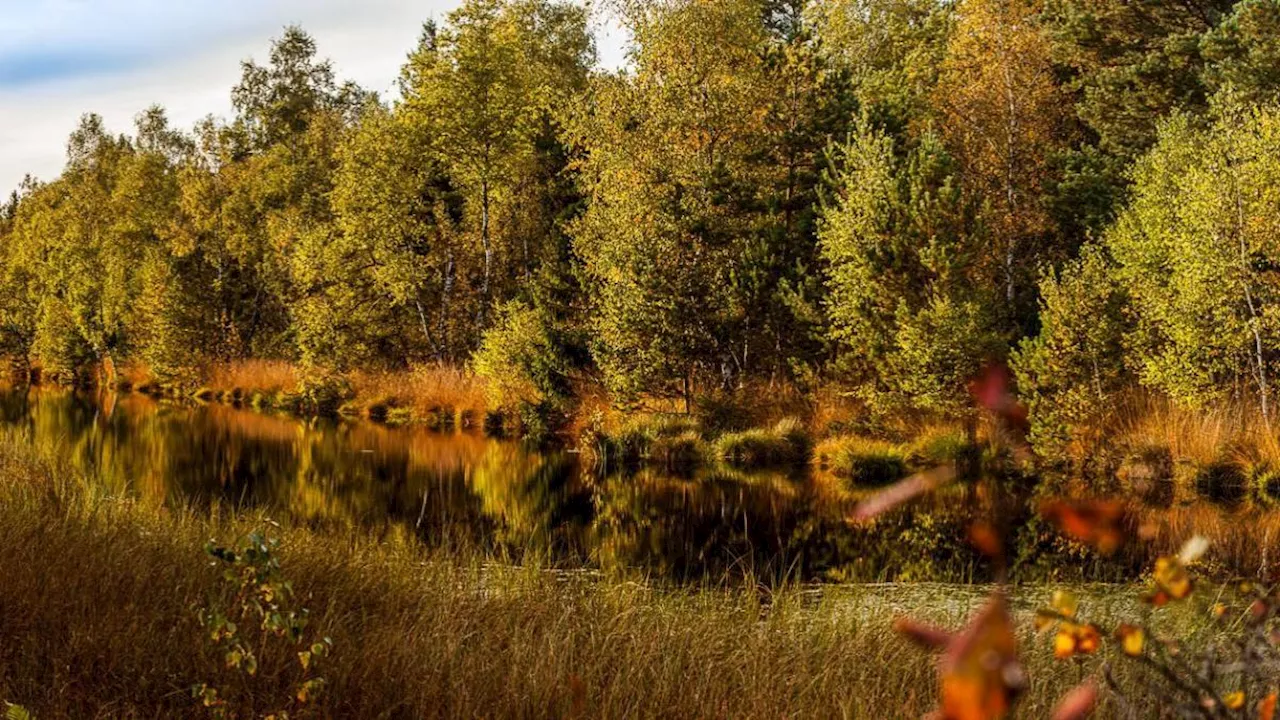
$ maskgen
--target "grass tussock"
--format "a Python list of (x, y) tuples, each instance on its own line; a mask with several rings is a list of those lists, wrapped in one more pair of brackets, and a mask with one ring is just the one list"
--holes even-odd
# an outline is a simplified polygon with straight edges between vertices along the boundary
[(911, 451), (909, 447), (886, 441), (853, 436), (830, 438), (819, 443), (815, 451), (815, 462), (856, 486), (875, 486), (889, 484), (906, 476), (910, 467)]
[(701, 463), (707, 451), (700, 422), (691, 416), (671, 413), (648, 413), (621, 418), (616, 430), (595, 433), (589, 442), (583, 443), (583, 450), (594, 456), (597, 462), (619, 463), (629, 465), (649, 463), (671, 467), (691, 467)]
[(764, 467), (802, 464), (808, 461), (812, 446), (811, 439), (805, 426), (797, 418), (783, 418), (771, 428), (760, 428), (724, 434), (715, 441), (713, 449), (716, 458), (736, 467)]

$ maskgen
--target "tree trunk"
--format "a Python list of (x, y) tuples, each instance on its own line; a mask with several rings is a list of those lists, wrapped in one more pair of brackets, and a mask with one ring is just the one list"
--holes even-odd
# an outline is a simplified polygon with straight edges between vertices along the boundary
[(487, 178), (482, 181), (481, 188), (481, 241), (484, 258), (481, 300), (477, 315), (478, 319), (477, 326), (479, 330), (483, 330), (490, 297), (490, 290), (492, 255), (492, 249), (490, 239), (490, 195), (489, 182)]
[(455, 273), (453, 249), (449, 248), (446, 252), (446, 261), (442, 281), (441, 303), (438, 324), (438, 336), (440, 340), (441, 354), (440, 359), (447, 362), (451, 355), (451, 349), (448, 332), (448, 320), (451, 304)]

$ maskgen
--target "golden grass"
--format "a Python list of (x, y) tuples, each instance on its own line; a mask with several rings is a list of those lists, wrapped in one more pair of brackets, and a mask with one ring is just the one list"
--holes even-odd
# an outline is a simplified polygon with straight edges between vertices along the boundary
[(297, 367), (288, 361), (274, 360), (250, 359), (217, 364), (207, 370), (206, 386), (218, 393), (240, 390), (246, 396), (254, 393), (269, 394), (294, 391), (298, 385), (300, 373)]
[(446, 365), (424, 365), (405, 371), (383, 372), (354, 372), (349, 376), (358, 403), (367, 410), (377, 404), (392, 408), (408, 408), (419, 418), (442, 411), (448, 411), (477, 424), (482, 422), (487, 408), (484, 381), (466, 368)]
[[(980, 587), (929, 584), (794, 588), (761, 594), (754, 586), (665, 590), (649, 584), (483, 563), (470, 554), (427, 554), (412, 539), (393, 534), (389, 542), (288, 527), (279, 530), (283, 571), (311, 611), (311, 631), (333, 638), (334, 651), (321, 668), (329, 686), (311, 712), (318, 717), (506, 718), (917, 717), (934, 706), (933, 660), (891, 632), (890, 623), (905, 610), (942, 625), (959, 627), (987, 591)], [(0, 699), (23, 704), (42, 718), (198, 716), (187, 690), (217, 673), (222, 661), (195, 620), (194, 608), (225, 592), (200, 548), (208, 538), (231, 539), (262, 521), (148, 507), (97, 491), (66, 469), (40, 464), (14, 441), (0, 438), (0, 613)], [(1047, 641), (1031, 634), (1031, 612), (1048, 598), (1049, 588), (1021, 588), (1014, 602), (1032, 684), (1021, 708), (1027, 717), (1043, 717), (1063, 690), (1097, 667), (1097, 658), (1071, 673), (1051, 661)], [(262, 653), (258, 674), (242, 683), (243, 715), (265, 711), (265, 700), (287, 691), (295, 658), (282, 650)], [(1083, 590), (1082, 608), (1105, 620), (1115, 607), (1127, 612), (1132, 591)]]
[(1129, 448), (1158, 447), (1167, 448), (1176, 460), (1185, 460), (1204, 465), (1220, 460), (1232, 460), (1250, 463), (1269, 461), (1280, 468), (1280, 426), (1273, 420), (1273, 429), (1268, 428), (1259, 409), (1251, 404), (1231, 403), (1195, 408), (1186, 407), (1166, 398), (1144, 393), (1136, 393), (1122, 401), (1102, 434), (1113, 445), (1118, 442)]

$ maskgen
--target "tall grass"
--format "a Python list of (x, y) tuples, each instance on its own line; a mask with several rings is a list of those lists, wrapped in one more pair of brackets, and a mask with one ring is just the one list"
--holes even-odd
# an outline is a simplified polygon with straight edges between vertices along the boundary
[(483, 422), (487, 408), (484, 381), (466, 368), (443, 365), (418, 366), (408, 371), (382, 372), (353, 372), (350, 377), (357, 404), (368, 414), (375, 416), (386, 415), (397, 409), (405, 411), (413, 418), (436, 420), (442, 424), (477, 425)]
[[(762, 594), (753, 586), (685, 589), (491, 564), (467, 553), (427, 554), (412, 539), (395, 536), (385, 542), (287, 527), (280, 529), (282, 565), (301, 603), (311, 609), (311, 631), (332, 638), (334, 650), (322, 667), (328, 686), (313, 710), (318, 717), (480, 718), (645, 717), (917, 717), (934, 705), (933, 662), (890, 631), (893, 616), (906, 611), (955, 628), (979, 602), (985, 589), (940, 585), (848, 587), (819, 591), (795, 587)], [(195, 618), (194, 609), (225, 592), (201, 548), (210, 537), (227, 541), (264, 521), (140, 504), (96, 490), (67, 469), (35, 460), (13, 440), (0, 441), (0, 669), (0, 699), (25, 704), (41, 718), (196, 716), (188, 690), (224, 662)], [(1023, 709), (1032, 717), (1044, 716), (1054, 699), (1077, 678), (1050, 664), (1048, 648), (1030, 635), (1030, 613), (1048, 591), (1028, 587), (1017, 605), (1033, 683)], [(248, 710), (288, 688), (290, 658), (265, 654), (243, 697)]]
[(254, 393), (267, 394), (276, 394), (294, 391), (298, 386), (300, 374), (296, 365), (287, 361), (275, 360), (249, 359), (217, 364), (210, 367), (206, 374), (206, 386), (217, 394), (238, 392), (248, 397)]

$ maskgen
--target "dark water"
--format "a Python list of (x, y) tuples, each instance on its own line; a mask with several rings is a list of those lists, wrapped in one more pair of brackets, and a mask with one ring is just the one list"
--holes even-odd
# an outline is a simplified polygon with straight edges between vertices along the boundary
[(571, 453), (543, 451), (469, 432), (443, 433), (417, 428), (392, 428), (364, 421), (305, 420), (219, 405), (167, 404), (139, 395), (97, 396), (47, 390), (27, 391), (0, 390), (0, 428), (14, 433), (46, 455), (65, 461), (111, 491), (160, 505), (206, 508), (217, 506), (266, 514), (330, 531), (413, 537), (429, 546), (470, 546), (512, 560), (534, 554), (543, 562), (570, 568), (589, 567), (679, 581), (717, 581), (741, 578), (817, 580), (986, 579), (991, 568), (965, 541), (968, 524), (979, 513), (998, 516), (1016, 531), (1011, 551), (1032, 567), (1055, 551), (1055, 539), (1029, 518), (1031, 488), (1023, 487), (1001, 503), (971, 487), (953, 487), (868, 525), (850, 520), (851, 511), (864, 494), (835, 478), (805, 470), (744, 473), (726, 468), (703, 469), (687, 477), (646, 467), (601, 477)]

